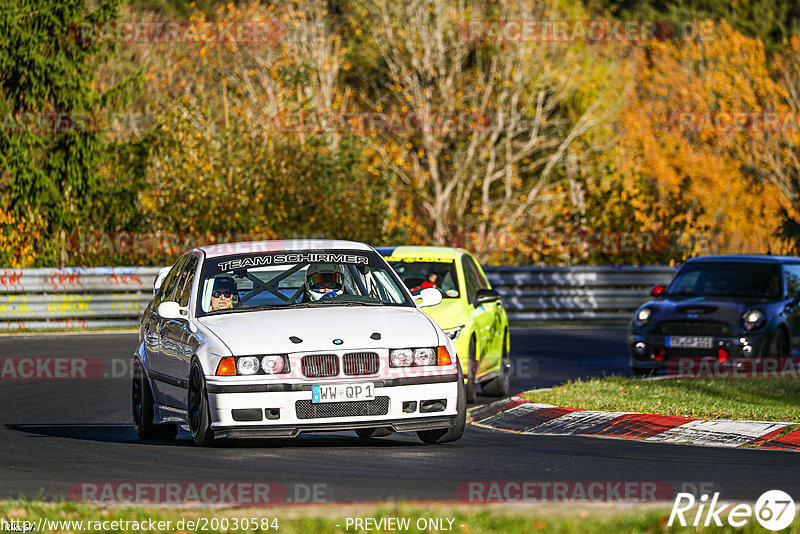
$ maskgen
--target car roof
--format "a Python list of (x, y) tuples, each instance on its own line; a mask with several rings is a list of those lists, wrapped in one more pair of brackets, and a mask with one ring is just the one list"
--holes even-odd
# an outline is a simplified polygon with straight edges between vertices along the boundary
[(394, 247), (377, 247), (376, 250), (382, 255), (386, 257), (414, 258), (418, 257), (421, 258), (450, 259), (457, 259), (466, 252), (464, 249), (458, 248), (430, 246), (398, 246)]
[(722, 255), (702, 256), (689, 259), (684, 263), (704, 262), (702, 261), (715, 262), (741, 262), (764, 263), (776, 263), (778, 264), (800, 262), (800, 257), (789, 256), (755, 255), (732, 254), (728, 255)]
[(200, 247), (195, 249), (203, 252), (208, 257), (215, 257), (233, 255), (272, 252), (312, 250), (336, 250), (373, 251), (372, 247), (364, 243), (343, 240), (321, 239), (293, 239), (291, 240), (273, 240), (218, 244)]

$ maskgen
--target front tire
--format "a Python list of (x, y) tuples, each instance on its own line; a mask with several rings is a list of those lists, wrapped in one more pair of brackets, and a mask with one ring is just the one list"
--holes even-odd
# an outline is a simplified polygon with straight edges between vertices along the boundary
[(788, 358), (790, 355), (790, 342), (788, 336), (783, 328), (778, 328), (772, 338), (767, 356), (781, 358)]
[(153, 408), (154, 402), (152, 391), (140, 360), (135, 357), (133, 365), (133, 374), (131, 394), (133, 424), (138, 436), (144, 440), (170, 440), (176, 437), (178, 429), (177, 425), (171, 424), (154, 425), (154, 412)]
[(360, 429), (356, 429), (356, 433), (360, 439), (364, 440), (368, 440), (383, 437), (385, 437), (390, 435), (394, 432), (390, 429), (386, 428), (364, 428)]
[(187, 398), (188, 416), (190, 429), (194, 443), (199, 446), (208, 446), (214, 441), (214, 434), (210, 427), (210, 416), (204, 374), (202, 369), (197, 361), (194, 361), (191, 368)]
[(506, 330), (504, 334), (501, 361), (501, 368), (500, 375), (486, 382), (481, 385), (482, 394), (486, 396), (497, 397), (504, 397), (508, 395), (510, 387), (510, 362), (508, 352), (508, 331)]
[(419, 439), (427, 444), (441, 444), (456, 441), (462, 437), (466, 426), (466, 416), (467, 406), (466, 397), (466, 389), (464, 385), (464, 381), (460, 379), (458, 383), (457, 408), (457, 414), (455, 424), (453, 427), (446, 429), (440, 429), (421, 431), (417, 432)]

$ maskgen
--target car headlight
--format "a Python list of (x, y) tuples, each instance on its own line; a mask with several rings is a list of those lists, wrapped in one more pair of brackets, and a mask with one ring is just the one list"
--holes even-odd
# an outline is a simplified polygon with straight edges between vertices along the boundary
[[(390, 351), (390, 367), (397, 367), (426, 366), (435, 366), (440, 364), (439, 349), (443, 349), (446, 353), (446, 347), (435, 347), (431, 348), (425, 347), (426, 348), (406, 349), (394, 349)], [(441, 360), (441, 365), (449, 365), (451, 362), (448, 352), (446, 359), (443, 354)]]
[(465, 325), (447, 329), (443, 329), (443, 331), (451, 340), (455, 342), (458, 337), (460, 333), (463, 329)]
[(414, 362), (414, 355), (412, 349), (396, 349), (390, 351), (390, 363), (392, 367), (406, 367), (411, 366)]
[(283, 374), (289, 372), (289, 365), (288, 361), (284, 355), (269, 355), (263, 357), (261, 360), (261, 368), (265, 374)]
[(259, 359), (253, 355), (248, 357), (242, 357), (238, 358), (236, 363), (237, 375), (251, 375), (255, 374), (259, 371), (260, 365)]
[(751, 330), (760, 327), (764, 322), (765, 317), (762, 311), (755, 309), (747, 310), (742, 316), (742, 324), (747, 330)]
[(419, 348), (414, 350), (414, 360), (415, 364), (419, 366), (423, 366), (436, 365), (437, 363), (436, 350), (432, 348)]
[(650, 318), (652, 314), (652, 310), (648, 308), (642, 308), (637, 312), (636, 319), (640, 325), (645, 325)]

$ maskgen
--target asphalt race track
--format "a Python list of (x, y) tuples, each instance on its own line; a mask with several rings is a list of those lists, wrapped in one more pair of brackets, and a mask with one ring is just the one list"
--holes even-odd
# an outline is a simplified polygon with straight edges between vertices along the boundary
[[(303, 436), (293, 440), (243, 440), (208, 449), (196, 448), (182, 431), (175, 442), (141, 442), (130, 424), (129, 356), (136, 346), (136, 334), (0, 336), (0, 358), (66, 356), (102, 360), (102, 375), (89, 379), (16, 379), (5, 376), (0, 381), (0, 451), (0, 498), (38, 495), (48, 498), (66, 498), (84, 483), (157, 482), (270, 482), (284, 485), (287, 501), (307, 500), (313, 486), (320, 500), (344, 501), (398, 498), (457, 500), (468, 481), (617, 481), (670, 483), (676, 491), (704, 488), (722, 492), (722, 499), (755, 499), (765, 490), (776, 489), (800, 495), (800, 457), (797, 453), (746, 449), (726, 449), (587, 438), (523, 436), (468, 427), (463, 440), (445, 446), (425, 446), (413, 435), (397, 435), (366, 443), (349, 433)], [(512, 330), (513, 394), (530, 388), (550, 386), (575, 377), (628, 372), (624, 328), (539, 328)]]

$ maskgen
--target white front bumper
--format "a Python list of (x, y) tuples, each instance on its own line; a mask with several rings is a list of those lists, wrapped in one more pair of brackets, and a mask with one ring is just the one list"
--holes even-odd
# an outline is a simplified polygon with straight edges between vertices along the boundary
[[(409, 422), (426, 419), (456, 418), (457, 409), (458, 381), (444, 382), (384, 387), (375, 387), (375, 398), (388, 397), (388, 412), (384, 415), (368, 415), (303, 418), (298, 417), (296, 402), (301, 401), (311, 401), (311, 382), (301, 385), (307, 389), (300, 391), (241, 392), (208, 393), (208, 397), (213, 430), (221, 434), (228, 430), (254, 430), (285, 429), (284, 435), (294, 435), (307, 429), (317, 431), (329, 427), (333, 430), (339, 430), (344, 427), (359, 428), (378, 425), (382, 422), (389, 426), (398, 421), (397, 429), (401, 429), (403, 420)], [(421, 413), (423, 401), (446, 400), (445, 410)], [(235, 420), (233, 410), (248, 410), (251, 414), (260, 412), (263, 417), (259, 420)], [(403, 412), (403, 402), (416, 401), (416, 409), (412, 412)], [(359, 384), (379, 381), (362, 380), (343, 380), (336, 383)], [(279, 419), (267, 419), (265, 411), (279, 410)], [(345, 403), (329, 403), (326, 409), (339, 410), (335, 405)], [(215, 384), (209, 380), (209, 390), (214, 391)]]

